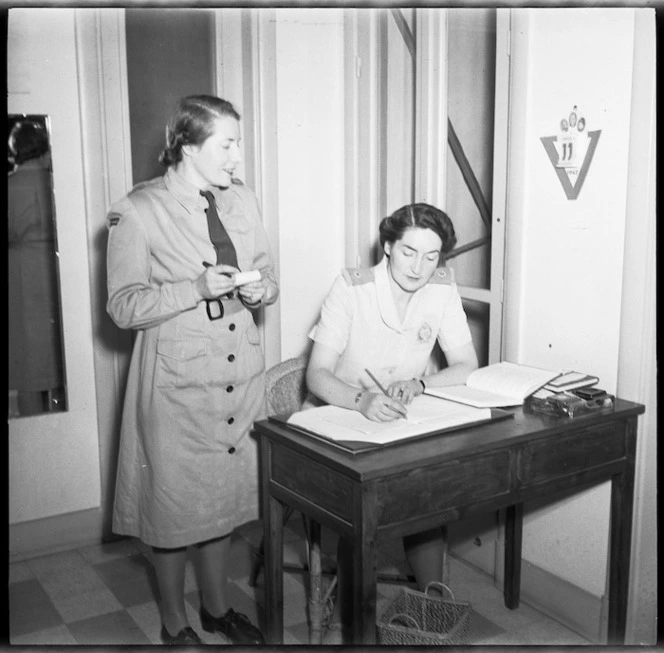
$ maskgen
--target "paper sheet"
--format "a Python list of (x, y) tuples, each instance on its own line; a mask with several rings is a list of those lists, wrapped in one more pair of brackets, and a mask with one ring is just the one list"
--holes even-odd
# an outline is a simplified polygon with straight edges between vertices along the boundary
[(261, 278), (261, 274), (259, 270), (250, 270), (252, 271), (240, 272), (233, 275), (234, 282), (236, 287), (244, 285), (251, 282), (259, 281)]
[(408, 417), (390, 422), (375, 422), (368, 419), (359, 412), (333, 406), (325, 406), (295, 413), (288, 419), (288, 423), (336, 441), (365, 441), (383, 444), (463, 424), (491, 419), (491, 409), (480, 409), (421, 394), (408, 407)]

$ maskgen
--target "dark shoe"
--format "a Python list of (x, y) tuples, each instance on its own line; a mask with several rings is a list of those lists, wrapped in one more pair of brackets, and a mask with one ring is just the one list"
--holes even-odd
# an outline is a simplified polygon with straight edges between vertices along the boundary
[(266, 644), (261, 633), (250, 621), (247, 616), (230, 609), (223, 615), (217, 618), (209, 614), (205, 608), (201, 607), (200, 614), (202, 628), (207, 632), (218, 632), (226, 636), (232, 644), (245, 645), (259, 645)]
[(162, 626), (161, 635), (162, 642), (167, 645), (193, 646), (198, 645), (205, 645), (205, 643), (190, 626), (182, 629), (174, 636), (170, 635), (164, 626)]

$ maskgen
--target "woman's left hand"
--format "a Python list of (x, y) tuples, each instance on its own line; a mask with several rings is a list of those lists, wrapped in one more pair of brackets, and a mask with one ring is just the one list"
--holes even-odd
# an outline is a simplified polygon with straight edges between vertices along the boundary
[(387, 390), (388, 395), (406, 405), (412, 402), (413, 398), (423, 393), (421, 382), (415, 379), (392, 382), (388, 387)]
[(266, 295), (266, 287), (264, 282), (261, 278), (261, 280), (248, 283), (238, 288), (238, 293), (246, 303), (252, 305), (260, 303)]

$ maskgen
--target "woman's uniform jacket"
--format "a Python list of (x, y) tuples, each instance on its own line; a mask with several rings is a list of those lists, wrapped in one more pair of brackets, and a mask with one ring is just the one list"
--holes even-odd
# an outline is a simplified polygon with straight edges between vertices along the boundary
[[(204, 301), (198, 301), (193, 284), (204, 269), (203, 262), (216, 262), (216, 252), (209, 238), (206, 215), (207, 200), (171, 168), (163, 177), (140, 184), (112, 207), (108, 215), (108, 312), (119, 327), (136, 331), (124, 402), (113, 523), (114, 532), (138, 537), (150, 545), (168, 548), (187, 545), (230, 533), (238, 525), (258, 517), (257, 444), (248, 433), (254, 421), (265, 416), (264, 357), (252, 313), (237, 296), (223, 300), (224, 318), (210, 321)], [(239, 181), (226, 189), (213, 188), (218, 213), (236, 249), (240, 271), (259, 270), (267, 282), (269, 303), (277, 299), (277, 283), (267, 240), (255, 195)]]

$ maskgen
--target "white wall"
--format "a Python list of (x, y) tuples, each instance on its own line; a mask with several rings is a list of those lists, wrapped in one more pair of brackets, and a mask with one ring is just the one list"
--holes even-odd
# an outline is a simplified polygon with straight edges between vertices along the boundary
[(278, 163), (276, 172), (279, 180), (279, 255), (280, 263), (281, 351), (283, 359), (303, 353), (308, 344), (307, 334), (317, 319), (323, 299), (344, 264), (344, 175), (343, 12), (338, 9), (276, 9), (276, 94)]
[[(621, 306), (633, 57), (634, 11), (627, 9), (514, 10), (512, 28), (512, 62), (511, 127), (507, 237), (505, 358), (509, 360), (549, 368), (570, 368), (599, 375), (602, 388), (615, 393), (617, 383)], [(606, 483), (569, 499), (526, 512), (524, 528), (523, 558), (595, 595), (602, 597), (605, 587), (610, 489)], [(539, 138), (558, 134), (558, 125), (576, 104), (587, 120), (587, 130), (602, 130), (598, 146), (580, 195), (577, 200), (568, 200)]]
[(92, 339), (86, 227), (74, 17), (74, 9), (9, 9), (8, 65), (8, 113), (48, 114), (51, 119), (51, 136), (57, 232), (61, 286), (63, 330), (69, 408), (66, 412), (9, 420), (9, 523), (13, 524), (98, 507), (100, 503), (100, 478)]

